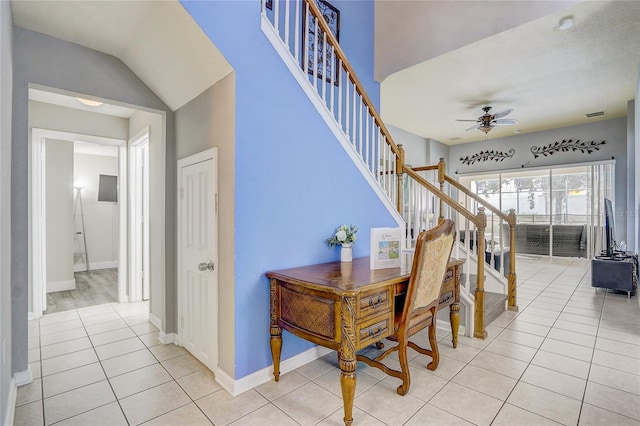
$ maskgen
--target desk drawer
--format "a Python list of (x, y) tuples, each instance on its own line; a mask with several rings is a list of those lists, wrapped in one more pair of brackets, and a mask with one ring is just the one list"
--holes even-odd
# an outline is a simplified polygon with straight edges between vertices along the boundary
[(361, 323), (356, 326), (356, 330), (357, 350), (364, 348), (392, 334), (393, 330), (392, 331), (393, 323), (392, 314), (389, 312), (385, 314), (368, 320)]
[(361, 294), (360, 297), (358, 307), (359, 312), (358, 313), (357, 318), (362, 318), (390, 310), (390, 289), (386, 288), (387, 289), (381, 289), (366, 293)]

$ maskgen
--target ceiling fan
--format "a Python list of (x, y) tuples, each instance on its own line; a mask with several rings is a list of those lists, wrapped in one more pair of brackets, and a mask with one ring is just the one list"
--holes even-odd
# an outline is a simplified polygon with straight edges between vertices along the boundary
[(468, 131), (474, 129), (478, 129), (486, 134), (494, 128), (494, 127), (502, 125), (510, 125), (517, 124), (519, 121), (512, 119), (507, 119), (501, 118), (511, 113), (514, 110), (509, 109), (498, 112), (494, 114), (489, 113), (492, 107), (486, 106), (482, 108), (485, 113), (476, 120), (455, 120), (458, 121), (472, 121), (478, 123), (473, 126), (465, 130)]

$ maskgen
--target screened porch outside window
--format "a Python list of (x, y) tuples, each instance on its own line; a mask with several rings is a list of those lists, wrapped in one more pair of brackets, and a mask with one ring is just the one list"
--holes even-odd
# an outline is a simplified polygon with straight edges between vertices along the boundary
[[(561, 166), (550, 168), (527, 169), (460, 176), (460, 182), (504, 212), (514, 209), (517, 215), (516, 236), (516, 253), (521, 254), (547, 255), (567, 257), (581, 257), (590, 258), (599, 253), (602, 247), (604, 218), (604, 198), (608, 198), (615, 202), (613, 181), (615, 162), (610, 161), (572, 166)], [(491, 223), (491, 217), (486, 229), (498, 229), (500, 223)], [(502, 230), (498, 235), (508, 236), (508, 230)]]

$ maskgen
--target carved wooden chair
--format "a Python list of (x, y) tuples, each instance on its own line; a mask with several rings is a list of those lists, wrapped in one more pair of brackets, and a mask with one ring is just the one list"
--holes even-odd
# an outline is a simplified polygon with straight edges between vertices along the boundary
[[(410, 347), (422, 354), (430, 356), (433, 360), (426, 366), (430, 370), (435, 370), (439, 362), (439, 355), (436, 338), (436, 314), (438, 307), (440, 290), (444, 279), (455, 238), (455, 223), (451, 220), (445, 220), (439, 225), (432, 229), (420, 233), (417, 239), (411, 274), (403, 307), (396, 308), (395, 327), (395, 333), (386, 339), (399, 342), (397, 346), (393, 346), (374, 358), (370, 358), (362, 354), (357, 354), (357, 359), (369, 365), (380, 369), (389, 375), (402, 379), (402, 383), (397, 389), (397, 394), (404, 395), (409, 391), (410, 383), (410, 374), (406, 347)], [(424, 349), (408, 339), (428, 326), (428, 335), (431, 349)], [(398, 350), (401, 371), (394, 370), (386, 366), (381, 362), (386, 356)], [(384, 347), (379, 343), (376, 347)]]

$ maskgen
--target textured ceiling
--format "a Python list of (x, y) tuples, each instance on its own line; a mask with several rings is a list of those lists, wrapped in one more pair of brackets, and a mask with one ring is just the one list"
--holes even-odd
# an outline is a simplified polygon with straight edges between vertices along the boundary
[[(517, 129), (525, 133), (587, 122), (584, 114), (604, 110), (608, 114), (590, 121), (626, 116), (627, 102), (635, 97), (640, 59), (640, 1), (498, 1), (376, 0), (376, 76), (381, 80), (381, 112), (385, 122), (422, 136), (451, 144), (485, 139), (479, 130), (464, 131), (473, 123), (456, 122), (455, 119), (474, 119), (482, 114), (481, 106), (492, 105), (494, 112), (513, 107), (514, 112), (507, 117), (521, 121), (518, 125), (496, 128), (489, 133), (489, 138), (509, 136)], [(230, 72), (231, 66), (177, 1), (34, 1), (12, 0), (12, 8), (16, 25), (89, 47), (118, 57), (135, 73), (173, 110), (182, 106)], [(557, 30), (559, 19), (569, 15), (574, 17), (575, 25), (566, 31)]]
[(232, 71), (231, 66), (177, 0), (157, 1), (93, 1), (64, 0), (40, 1), (12, 0), (13, 18), (15, 25), (39, 32), (118, 57), (153, 91), (173, 110), (178, 109)]
[[(409, 131), (426, 138), (432, 138), (448, 144), (483, 140), (486, 135), (478, 130), (464, 131), (474, 123), (454, 121), (458, 119), (475, 119), (482, 114), (481, 107), (487, 105), (493, 106), (492, 112), (510, 108), (515, 109), (507, 118), (517, 119), (520, 124), (499, 127), (488, 133), (489, 139), (513, 135), (516, 130), (525, 133), (626, 116), (628, 101), (634, 99), (638, 85), (638, 71), (640, 64), (640, 1), (585, 1), (552, 13), (460, 47), (454, 46), (461, 41), (452, 42), (453, 49), (445, 52), (430, 52), (435, 56), (386, 77), (381, 84), (381, 114), (386, 123)], [(458, 28), (465, 23), (482, 22), (482, 13), (474, 13), (474, 21), (466, 15), (446, 15), (452, 10), (437, 6), (431, 19), (449, 22), (452, 28)], [(423, 8), (443, 3), (439, 1), (396, 1), (382, 0), (381, 4), (393, 3), (401, 16), (425, 12)], [(410, 37), (411, 27), (405, 29), (407, 58), (401, 60), (408, 64), (417, 59), (412, 47), (425, 41)], [(574, 26), (565, 31), (557, 29), (560, 18), (573, 15)], [(588, 119), (584, 114), (604, 110), (607, 114), (601, 117)], [(415, 19), (405, 26), (418, 25), (419, 20)], [(377, 51), (376, 63), (385, 56)], [(479, 1), (474, 4), (497, 3)], [(381, 10), (377, 2), (376, 13)], [(377, 25), (376, 34), (382, 30)]]

